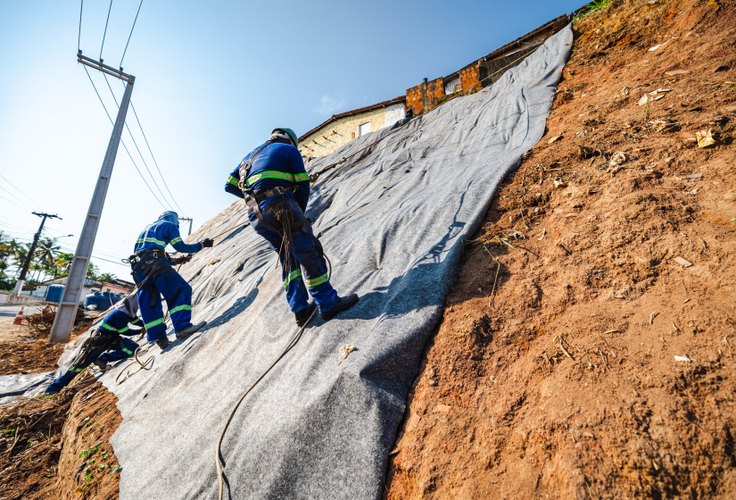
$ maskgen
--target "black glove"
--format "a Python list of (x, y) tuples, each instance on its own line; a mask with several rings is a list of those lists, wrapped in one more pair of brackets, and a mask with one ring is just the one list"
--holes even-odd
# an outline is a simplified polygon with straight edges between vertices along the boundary
[(214, 243), (213, 239), (209, 238), (205, 238), (201, 243), (202, 243), (203, 247), (208, 248), (206, 247), (211, 247), (215, 244)]
[(186, 263), (188, 263), (193, 258), (192, 254), (188, 254), (190, 255), (186, 255), (171, 259), (171, 263), (174, 265), (180, 265)]

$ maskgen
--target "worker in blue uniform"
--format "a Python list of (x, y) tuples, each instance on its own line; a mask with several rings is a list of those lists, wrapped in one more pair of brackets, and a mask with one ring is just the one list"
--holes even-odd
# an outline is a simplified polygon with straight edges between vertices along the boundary
[(52, 394), (57, 393), (66, 386), (82, 371), (93, 362), (103, 371), (107, 368), (108, 363), (132, 357), (139, 344), (127, 337), (139, 334), (143, 329), (134, 327), (141, 326), (142, 322), (137, 316), (138, 308), (138, 300), (135, 293), (127, 297), (105, 316), (97, 328), (83, 344), (66, 372), (52, 381), (46, 390), (46, 394)]
[(164, 249), (169, 245), (179, 252), (192, 254), (213, 245), (213, 240), (208, 238), (194, 244), (185, 244), (180, 236), (178, 214), (172, 211), (165, 211), (157, 221), (147, 226), (136, 241), (134, 249), (135, 254), (130, 257), (133, 278), (139, 289), (138, 296), (141, 315), (145, 324), (148, 342), (155, 342), (164, 350), (168, 345), (165, 321), (161, 300), (161, 294), (165, 299), (177, 338), (182, 338), (192, 334), (204, 326), (206, 321), (195, 325), (191, 324), (192, 298), (192, 287), (172, 268), (172, 261)]
[[(288, 302), (298, 325), (303, 326), (318, 306), (323, 320), (330, 320), (338, 313), (354, 305), (358, 300), (358, 296), (353, 294), (340, 298), (330, 283), (330, 277), (322, 247), (318, 239), (314, 236), (310, 222), (304, 215), (310, 194), (309, 177), (298, 149), (298, 139), (294, 131), (288, 128), (275, 128), (267, 142), (247, 154), (238, 167), (232, 171), (225, 186), (226, 191), (245, 200), (249, 210), (248, 217), (254, 230), (268, 242), (273, 250), (278, 251), (282, 270), (282, 276)], [(314, 303), (309, 303), (309, 294), (314, 298)], [(302, 269), (307, 276), (303, 280)]]

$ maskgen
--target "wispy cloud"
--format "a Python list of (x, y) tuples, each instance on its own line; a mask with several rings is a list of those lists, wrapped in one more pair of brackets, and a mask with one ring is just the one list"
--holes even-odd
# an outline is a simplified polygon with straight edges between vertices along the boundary
[(318, 106), (313, 110), (317, 113), (324, 116), (330, 116), (340, 111), (344, 108), (346, 102), (344, 98), (341, 97), (339, 98), (328, 95), (323, 95)]

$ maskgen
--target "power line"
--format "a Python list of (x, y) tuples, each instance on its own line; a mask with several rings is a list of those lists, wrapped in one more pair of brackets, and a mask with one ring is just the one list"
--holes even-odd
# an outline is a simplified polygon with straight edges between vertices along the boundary
[(110, 0), (110, 2), (107, 17), (105, 28), (103, 35), (99, 59), (100, 59), (101, 62), (103, 60), (102, 56), (106, 35), (106, 34), (109, 22), (110, 14), (112, 6), (113, 0)]
[(19, 188), (7, 178), (4, 175), (0, 174), (0, 178), (2, 178), (5, 182), (30, 201), (37, 204), (37, 202)]
[[(151, 193), (157, 201), (164, 209), (169, 208), (164, 205), (172, 202), (175, 207), (183, 214), (183, 210), (173, 195), (159, 166), (138, 116), (131, 103), (135, 117), (155, 166), (163, 183), (168, 196), (164, 193), (148, 165), (129, 126), (125, 122), (125, 127), (128, 132), (150, 178), (165, 204), (158, 197), (151, 187), (134, 160), (124, 141), (121, 142), (133, 165)], [(136, 13), (120, 62), (121, 69), (128, 48), (142, 7), (143, 0), (140, 0)], [(106, 33), (109, 26), (109, 22), (113, 0), (110, 0), (101, 46), (100, 55), (101, 62), (106, 38)], [(111, 116), (106, 107), (89, 73), (85, 67), (88, 77), (111, 123), (113, 123)], [(80, 0), (80, 12), (78, 34), (78, 50), (81, 54), (81, 27), (83, 11), (83, 0)], [(112, 95), (115, 102), (119, 110), (119, 104), (107, 78), (103, 73), (107, 85)]]
[(19, 203), (23, 206), (28, 207), (26, 208), (31, 208), (31, 206), (26, 202), (3, 186), (1, 185), (0, 184), (0, 189), (1, 189), (14, 198), (18, 201), (14, 201), (4, 197), (2, 198), (9, 202), (16, 205)]
[[(164, 206), (153, 191), (135, 162), (132, 157), (125, 143), (121, 139), (121, 143), (136, 170), (146, 186), (149, 190), (156, 201), (166, 210), (168, 207)], [(110, 122), (114, 123), (108, 111), (106, 106), (99, 93), (85, 65), (84, 69), (103, 108)]]
[[(144, 166), (157, 190), (166, 203), (169, 203), (165, 195), (158, 184), (151, 171), (130, 129), (125, 122), (125, 127), (129, 134), (136, 150), (142, 161)], [(119, 109), (119, 104), (112, 89), (107, 76), (103, 74), (104, 79), (116, 105)]]
[(16, 232), (21, 232), (26, 233), (33, 234), (33, 231), (29, 231), (27, 227), (23, 227), (12, 224), (11, 224), (4, 222), (0, 222), (0, 226), (5, 227)]
[(171, 199), (181, 214), (185, 213), (173, 195), (160, 168), (154, 155), (144, 130), (138, 116), (132, 101), (131, 99), (131, 108), (133, 112), (134, 116), (143, 136), (145, 142), (152, 158), (155, 166), (164, 185), (164, 186), (169, 194)]
[(82, 18), (83, 4), (83, 0), (80, 0), (80, 11), (79, 18), (78, 39), (78, 52), (82, 51), (81, 50), (81, 30)]
[[(124, 263), (120, 260), (115, 261), (117, 260), (108, 259), (100, 257), (97, 255), (92, 255), (91, 258), (94, 259), (111, 263), (119, 265), (123, 267), (129, 268), (129, 265)], [(74, 253), (74, 250), (68, 247), (63, 245), (59, 245), (62, 250), (66, 250), (70, 252)]]
[(123, 61), (127, 51), (133, 32), (134, 29), (137, 22), (138, 17), (143, 1), (144, 0), (141, 0), (138, 7), (130, 33), (126, 43), (124, 51), (120, 61), (119, 67), (122, 68)]

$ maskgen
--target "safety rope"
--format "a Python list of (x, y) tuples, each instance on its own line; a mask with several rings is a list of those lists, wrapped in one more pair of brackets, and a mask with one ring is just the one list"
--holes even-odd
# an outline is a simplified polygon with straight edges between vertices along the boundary
[(223, 466), (221, 447), (227, 430), (239, 407), (248, 395), (256, 386), (270, 371), (299, 341), (306, 327), (311, 321), (317, 310), (316, 307), (305, 324), (300, 328), (283, 351), (280, 353), (268, 367), (242, 395), (232, 410), (219, 437), (216, 448), (216, 455), (215, 460), (218, 478), (218, 499), (223, 500), (224, 481)]
[[(146, 344), (146, 345), (138, 347), (134, 353), (134, 357), (135, 361), (128, 363), (118, 374), (116, 378), (116, 383), (119, 385), (126, 381), (138, 372), (152, 368), (154, 361), (154, 355), (152, 354), (149, 358), (144, 361), (140, 360), (139, 356), (148, 352), (152, 344)], [(130, 368), (137, 364), (139, 366), (136, 370), (131, 372)], [(125, 375), (125, 377), (121, 379), (121, 375)]]
[[(273, 368), (299, 341), (305, 329), (312, 320), (317, 311), (316, 307), (306, 321), (298, 330), (284, 349), (246, 391), (242, 395), (231, 411), (221, 432), (217, 443), (216, 450), (215, 461), (218, 479), (218, 500), (223, 500), (224, 481), (223, 464), (221, 448), (227, 430), (238, 409), (247, 396), (256, 386)], [(332, 265), (327, 255), (324, 255), (328, 265), (328, 276), (331, 277), (332, 271)]]

